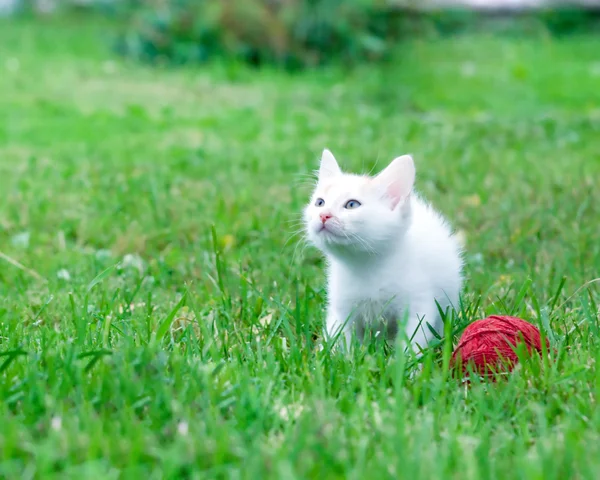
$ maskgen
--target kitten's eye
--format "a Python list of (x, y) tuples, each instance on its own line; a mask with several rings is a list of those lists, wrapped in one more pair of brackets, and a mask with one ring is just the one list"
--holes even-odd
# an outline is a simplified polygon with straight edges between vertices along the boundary
[(361, 204), (359, 201), (355, 200), (351, 200), (347, 201), (344, 207), (344, 208), (349, 209), (355, 209), (362, 205)]
[(324, 206), (325, 205), (325, 201), (321, 198), (318, 198), (315, 202), (315, 206), (320, 207)]

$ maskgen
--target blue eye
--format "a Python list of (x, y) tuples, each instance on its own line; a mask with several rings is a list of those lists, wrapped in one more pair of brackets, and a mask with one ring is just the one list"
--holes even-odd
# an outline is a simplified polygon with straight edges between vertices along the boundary
[(355, 200), (351, 200), (347, 201), (344, 207), (344, 208), (349, 209), (353, 209), (357, 208), (362, 205), (361, 204), (359, 201)]
[(318, 198), (315, 202), (315, 206), (320, 207), (324, 206), (325, 205), (325, 201), (321, 198)]

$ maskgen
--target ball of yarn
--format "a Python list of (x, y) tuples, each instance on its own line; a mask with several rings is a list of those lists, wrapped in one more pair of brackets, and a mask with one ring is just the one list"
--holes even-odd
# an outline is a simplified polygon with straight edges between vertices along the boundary
[(468, 374), (469, 370), (485, 376), (500, 372), (511, 371), (519, 360), (516, 352), (517, 346), (524, 343), (529, 353), (542, 351), (542, 342), (540, 332), (534, 325), (516, 317), (494, 315), (474, 322), (465, 329), (453, 353), (451, 361), (452, 366), (461, 366), (463, 374)]

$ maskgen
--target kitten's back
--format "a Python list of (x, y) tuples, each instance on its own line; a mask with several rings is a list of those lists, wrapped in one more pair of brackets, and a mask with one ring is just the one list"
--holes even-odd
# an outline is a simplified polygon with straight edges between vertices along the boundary
[(462, 280), (462, 245), (443, 216), (417, 194), (413, 193), (411, 201), (412, 215), (412, 221), (406, 235), (407, 245), (410, 255), (418, 261), (419, 267), (426, 271), (437, 290), (443, 289), (455, 307), (459, 307), (453, 303), (458, 302), (458, 297)]

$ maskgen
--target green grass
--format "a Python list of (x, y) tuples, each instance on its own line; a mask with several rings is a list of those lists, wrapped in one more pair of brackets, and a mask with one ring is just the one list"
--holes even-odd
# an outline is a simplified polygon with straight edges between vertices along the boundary
[[(600, 272), (600, 39), (594, 37), (503, 39), (476, 36), (444, 41), (412, 41), (401, 46), (394, 64), (385, 68), (363, 67), (348, 73), (332, 69), (292, 76), (269, 70), (257, 72), (233, 64), (162, 71), (118, 60), (106, 48), (111, 35), (98, 23), (63, 21), (0, 22), (0, 392), (0, 478), (417, 478), (597, 479), (600, 474), (600, 372), (599, 289), (592, 281)], [(419, 190), (465, 234), (467, 244), (464, 304), (454, 329), (491, 313), (515, 314), (542, 326), (557, 350), (542, 362), (527, 363), (503, 381), (464, 388), (442, 367), (439, 348), (426, 356), (423, 370), (415, 374), (406, 358), (370, 345), (351, 355), (318, 350), (324, 305), (323, 264), (315, 250), (301, 248), (294, 230), (310, 188), (306, 181), (325, 145), (333, 150), (347, 169), (369, 171), (408, 151), (416, 157)]]

